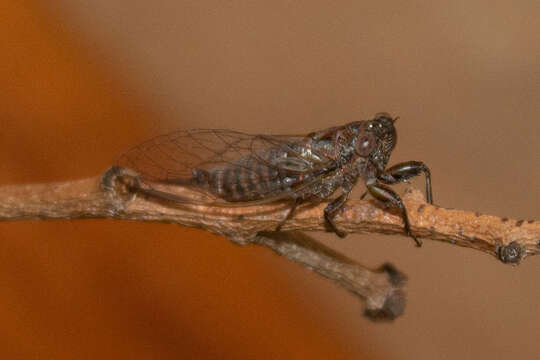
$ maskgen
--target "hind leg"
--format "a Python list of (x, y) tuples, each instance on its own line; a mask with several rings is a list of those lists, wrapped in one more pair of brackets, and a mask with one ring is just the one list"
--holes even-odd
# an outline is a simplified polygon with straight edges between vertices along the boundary
[(301, 198), (295, 198), (287, 214), (283, 220), (279, 223), (275, 230), (276, 231), (280, 231), (282, 227), (285, 223), (286, 222), (291, 219), (294, 213), (294, 212), (301, 201)]

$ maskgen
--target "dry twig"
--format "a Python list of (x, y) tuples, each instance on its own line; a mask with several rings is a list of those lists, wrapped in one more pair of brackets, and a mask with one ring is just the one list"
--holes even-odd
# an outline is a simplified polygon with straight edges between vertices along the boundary
[[(323, 231), (327, 228), (322, 215), (325, 203), (314, 205), (306, 204), (298, 208), (293, 218), (285, 223), (282, 229), (285, 233), (271, 233), (283, 218), (290, 204), (276, 203), (247, 207), (217, 207), (198, 205), (182, 205), (128, 192), (123, 185), (124, 179), (133, 180), (133, 174), (113, 167), (104, 176), (77, 181), (61, 183), (8, 186), (0, 188), (0, 220), (106, 218), (162, 222), (197, 227), (225, 236), (240, 245), (253, 243), (269, 247), (283, 256), (303, 264), (320, 274), (331, 279), (366, 300), (366, 313), (372, 318), (393, 318), (401, 314), (404, 308), (406, 278), (390, 265), (385, 265), (378, 270), (369, 270), (305, 236), (292, 231)], [(540, 221), (514, 220), (467, 211), (441, 208), (426, 203), (421, 192), (410, 188), (403, 197), (409, 216), (413, 233), (422, 238), (444, 241), (456, 245), (480, 250), (497, 257), (504, 263), (517, 264), (527, 256), (540, 253)], [(343, 212), (335, 218), (338, 227), (350, 233), (370, 233), (403, 234), (403, 224), (399, 214), (387, 211), (376, 201), (350, 201)], [(186, 197), (199, 196), (188, 189), (177, 186), (155, 186), (159, 189)]]

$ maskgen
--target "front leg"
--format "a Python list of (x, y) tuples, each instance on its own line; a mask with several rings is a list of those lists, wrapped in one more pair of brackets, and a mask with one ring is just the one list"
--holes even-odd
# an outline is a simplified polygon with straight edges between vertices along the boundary
[(407, 212), (402, 200), (397, 193), (396, 193), (390, 188), (382, 184), (376, 182), (372, 182), (367, 184), (367, 189), (370, 194), (375, 198), (381, 201), (388, 206), (392, 206), (398, 208), (401, 212), (405, 230), (406, 234), (414, 239), (418, 247), (422, 246), (422, 242), (413, 235), (410, 228), (410, 224)]
[(426, 178), (426, 195), (427, 203), (432, 204), (433, 202), (430, 170), (423, 162), (415, 161), (407, 161), (395, 165), (387, 169), (378, 176), (378, 179), (385, 184), (389, 185), (403, 182), (411, 178), (419, 175), (423, 172)]

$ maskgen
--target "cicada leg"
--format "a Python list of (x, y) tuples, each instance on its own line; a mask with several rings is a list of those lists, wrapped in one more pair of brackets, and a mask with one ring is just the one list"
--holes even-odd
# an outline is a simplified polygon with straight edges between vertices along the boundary
[(284, 219), (281, 220), (281, 221), (276, 228), (275, 231), (280, 231), (282, 227), (287, 221), (291, 219), (297, 207), (300, 203), (302, 198), (298, 197), (296, 198), (295, 198), (287, 214)]
[(415, 161), (409, 161), (397, 164), (387, 169), (378, 176), (379, 180), (384, 183), (389, 185), (403, 182), (411, 178), (419, 175), (423, 172), (426, 178), (426, 197), (427, 203), (432, 204), (433, 202), (431, 180), (430, 170), (423, 162)]
[(341, 210), (348, 198), (349, 193), (348, 192), (341, 195), (328, 204), (324, 210), (324, 217), (326, 222), (333, 232), (335, 232), (339, 237), (343, 238), (348, 234), (338, 229), (333, 220), (339, 210)]
[(407, 211), (401, 199), (398, 194), (394, 192), (391, 188), (380, 183), (375, 182), (367, 185), (368, 192), (375, 198), (381, 201), (388, 206), (392, 206), (398, 208), (401, 212), (402, 217), (406, 234), (414, 239), (418, 247), (422, 246), (422, 242), (413, 235), (410, 228), (410, 224), (408, 216)]

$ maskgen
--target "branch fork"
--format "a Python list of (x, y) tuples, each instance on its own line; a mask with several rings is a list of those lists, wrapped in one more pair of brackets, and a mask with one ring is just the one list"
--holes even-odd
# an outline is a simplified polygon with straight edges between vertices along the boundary
[[(402, 314), (406, 303), (406, 277), (389, 263), (377, 269), (369, 269), (328, 248), (302, 233), (306, 231), (327, 231), (323, 213), (326, 203), (316, 204), (304, 204), (297, 209), (294, 216), (283, 225), (281, 232), (272, 232), (288, 212), (289, 203), (275, 203), (246, 207), (233, 207), (180, 204), (171, 201), (161, 200), (132, 191), (139, 177), (129, 169), (113, 167), (100, 177), (61, 183), (6, 186), (0, 188), (0, 220), (107, 218), (141, 221), (161, 222), (201, 228), (210, 232), (223, 235), (238, 244), (255, 244), (268, 247), (284, 257), (300, 263), (319, 274), (330, 279), (359, 297), (365, 302), (365, 314), (373, 320), (392, 319)], [(518, 265), (525, 257), (540, 254), (540, 221), (528, 220), (515, 220), (461, 210), (447, 209), (426, 203), (421, 192), (413, 188), (408, 188), (402, 198), (408, 212), (412, 232), (418, 237), (440, 241), (485, 252), (508, 264)], [(340, 229), (349, 233), (365, 233), (404, 234), (402, 219), (397, 213), (392, 213), (380, 206), (377, 201), (348, 201), (343, 212), (336, 216), (335, 223)], [(201, 194), (186, 187), (152, 184), (152, 188), (187, 198), (198, 198)]]

